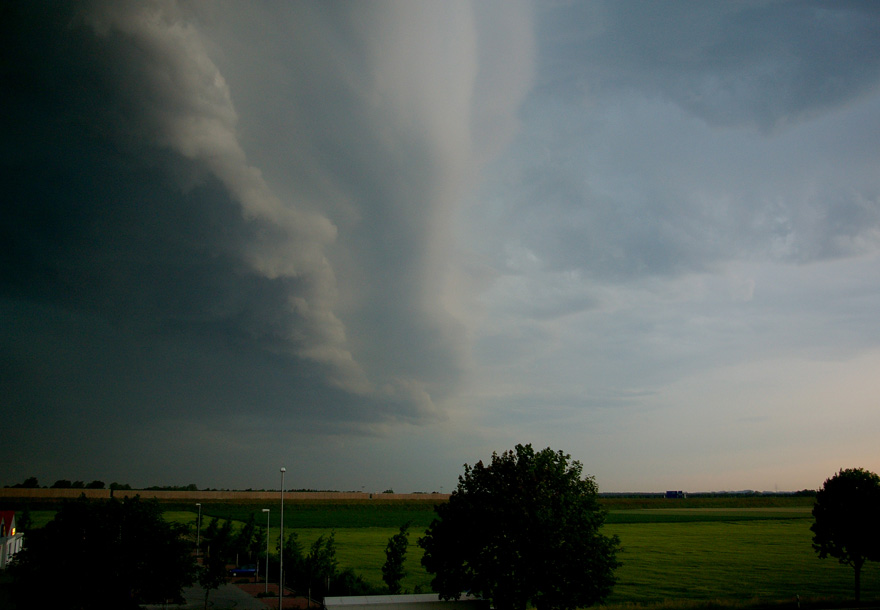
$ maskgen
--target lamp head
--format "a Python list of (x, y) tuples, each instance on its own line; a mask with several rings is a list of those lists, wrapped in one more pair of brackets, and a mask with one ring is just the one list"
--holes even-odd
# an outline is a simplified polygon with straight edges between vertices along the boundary
[(284, 473), (285, 471), (286, 473), (286, 468), (282, 467), (280, 468), (280, 472)]

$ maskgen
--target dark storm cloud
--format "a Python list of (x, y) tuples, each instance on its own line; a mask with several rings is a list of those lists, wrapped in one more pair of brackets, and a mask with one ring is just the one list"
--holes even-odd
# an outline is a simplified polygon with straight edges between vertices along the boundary
[[(452, 6), (329, 3), (191, 4), (156, 2), (19, 3), (4, 8), (2, 83), (4, 107), (2, 154), (4, 182), (0, 294), (3, 391), (13, 422), (69, 441), (44, 455), (48, 465), (62, 451), (78, 453), (90, 437), (106, 441), (92, 453), (111, 459), (135, 450), (158, 451), (159, 445), (134, 440), (133, 429), (148, 439), (187, 429), (208, 447), (267, 442), (273, 424), (295, 434), (373, 434), (389, 423), (422, 424), (444, 418), (437, 402), (456, 390), (465, 349), (463, 328), (444, 310), (450, 216), (479, 165), (504, 143), (515, 126), (514, 110), (530, 74), (528, 60), (512, 69), (495, 67), (517, 53), (498, 53), (499, 25), (529, 29), (524, 19), (459, 4)], [(36, 457), (39, 438), (25, 435), (9, 451)], [(529, 60), (528, 35), (507, 46)]]
[[(506, 141), (515, 121), (512, 113), (530, 75), (530, 57), (517, 61), (529, 39), (527, 30), (512, 43), (504, 40), (507, 32), (525, 28), (509, 11), (461, 4), (436, 5), (303, 3), (279, 13), (262, 4), (237, 29), (264, 28), (284, 30), (288, 35), (268, 36), (266, 44), (231, 57), (223, 66), (243, 112), (244, 132), (260, 139), (259, 164), (275, 185), (315, 194), (338, 228), (338, 238), (329, 254), (338, 278), (338, 309), (359, 362), (371, 376), (383, 377), (404, 391), (427, 392), (440, 399), (458, 382), (467, 345), (463, 326), (445, 311), (451, 216), (464, 189), (475, 177), (481, 163)], [(306, 57), (312, 71), (295, 64), (284, 70), (286, 57)], [(260, 82), (280, 77), (280, 85), (261, 89)], [(255, 117), (274, 116), (272, 131)], [(296, 164), (284, 162), (289, 153), (296, 154)], [(223, 40), (223, 30), (215, 32), (217, 45)], [(498, 56), (498, 48), (511, 51)]]
[[(235, 138), (236, 115), (221, 75), (205, 54), (198, 37), (170, 5), (118, 4), (106, 5), (39, 5), (21, 8), (20, 22), (9, 24), (13, 52), (6, 73), (12, 135), (5, 144), (8, 182), (5, 240), (10, 246), (3, 266), (4, 292), (9, 301), (28, 300), (134, 334), (126, 339), (129, 349), (174, 335), (207, 341), (203, 347), (210, 355), (216, 341), (235, 350), (275, 353), (312, 368), (324, 366), (327, 381), (357, 392), (365, 382), (342, 345), (341, 325), (329, 310), (334, 276), (322, 252), (336, 231), (326, 218), (282, 204), (247, 161)], [(186, 401), (196, 410), (209, 401)]]
[[(207, 370), (218, 348), (236, 354), (229, 363), (212, 362), (232, 371), (253, 356), (285, 359), (289, 378), (274, 382), (296, 393), (301, 372), (311, 369), (328, 383), (359, 392), (365, 383), (340, 343), (341, 326), (329, 308), (334, 279), (322, 251), (335, 232), (328, 220), (281, 204), (246, 160), (234, 137), (236, 116), (221, 76), (205, 54), (197, 35), (169, 5), (38, 6), (22, 9), (21, 22), (9, 24), (9, 34), (16, 37), (6, 75), (12, 137), (6, 142), (7, 182), (4, 241), (8, 246), (3, 267), (4, 292), (10, 309), (22, 300), (60, 311), (73, 318), (70, 339), (89, 337), (88, 324), (106, 325), (120, 334), (105, 333), (107, 352), (118, 352), (106, 363), (94, 346), (82, 346), (96, 370), (109, 366), (101, 378), (141, 377), (136, 386), (121, 389), (113, 402), (131, 409), (141, 396), (159, 394), (156, 404), (181, 404), (198, 411), (222, 403), (248, 403), (220, 389), (228, 384), (193, 370), (204, 357)], [(168, 398), (159, 388), (187, 382), (154, 370), (163, 357), (162, 341), (183, 336), (194, 352), (180, 370), (192, 372), (203, 396)], [(100, 381), (78, 374), (84, 389)], [(56, 350), (59, 370), (71, 366)], [(138, 350), (153, 352), (140, 362)], [(142, 372), (125, 374), (126, 365)]]

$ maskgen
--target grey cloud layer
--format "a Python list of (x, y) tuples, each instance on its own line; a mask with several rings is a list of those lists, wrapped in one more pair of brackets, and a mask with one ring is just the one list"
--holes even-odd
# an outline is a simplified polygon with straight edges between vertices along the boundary
[(723, 126), (751, 126), (766, 130), (786, 126), (849, 103), (852, 99), (875, 90), (880, 74), (880, 8), (869, 2), (816, 3), (812, 2), (742, 2), (724, 5), (696, 1), (671, 4), (663, 2), (584, 2), (566, 10), (544, 10), (546, 39), (556, 48), (544, 62), (547, 86), (576, 87), (596, 91), (630, 88), (663, 96), (710, 123)]
[(498, 256), (515, 244), (536, 256), (540, 265), (554, 272), (577, 270), (589, 277), (620, 280), (708, 271), (734, 259), (805, 262), (863, 254), (876, 249), (880, 214), (880, 197), (875, 179), (878, 102), (874, 95), (880, 84), (877, 24), (869, 4), (828, 5), (771, 3), (738, 3), (734, 5), (594, 2), (565, 6), (545, 6), (538, 12), (541, 40), (538, 84), (524, 104), (524, 131), (482, 196), (489, 203), (473, 213), (473, 224), (493, 227), (492, 240), (483, 250), (496, 266), (517, 272)]
[[(877, 348), (870, 308), (880, 302), (872, 269), (880, 246), (880, 187), (877, 180), (880, 101), (875, 7), (866, 3), (694, 3), (594, 2), (537, 5), (539, 56), (536, 85), (523, 104), (523, 131), (483, 185), (462, 232), (495, 275), (481, 302), (489, 314), (476, 335), (477, 356), (490, 382), (473, 393), (483, 427), (504, 426), (511, 416), (529, 423), (529, 432), (578, 443), (582, 433), (621, 441), (620, 460), (637, 442), (666, 453), (669, 448), (654, 440), (661, 431), (692, 438), (716, 433), (675, 415), (680, 409), (710, 415), (741, 398), (744, 409), (770, 382), (752, 378), (762, 361), (797, 370), (801, 361), (848, 360)], [(719, 396), (717, 379), (739, 367), (750, 370), (730, 396)], [(799, 391), (791, 376), (774, 389), (770, 413)], [(663, 426), (641, 436), (627, 423), (647, 416)], [(787, 432), (771, 414), (764, 427), (785, 440)], [(675, 385), (683, 380), (698, 389), (684, 400)], [(624, 468), (608, 467), (622, 476), (631, 475)], [(549, 424), (551, 411), (563, 424)], [(597, 463), (604, 458), (585, 448)]]

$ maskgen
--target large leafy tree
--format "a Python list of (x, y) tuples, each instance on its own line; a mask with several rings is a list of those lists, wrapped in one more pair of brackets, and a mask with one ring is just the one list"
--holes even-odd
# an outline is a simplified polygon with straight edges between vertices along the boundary
[(138, 604), (181, 599), (181, 588), (192, 581), (194, 563), (185, 527), (164, 521), (160, 506), (154, 501), (146, 502), (137, 498), (92, 502), (83, 498), (63, 504), (53, 520), (43, 528), (29, 531), (25, 548), (17, 556), (13, 566), (14, 592), (22, 607), (26, 607), (37, 591), (45, 605), (75, 609), (96, 608), (136, 608)]
[[(378, 593), (373, 587), (350, 569), (339, 570), (336, 555), (335, 532), (327, 536), (321, 535), (312, 544), (306, 554), (296, 534), (292, 533), (287, 536), (284, 548), (285, 587), (291, 587), (299, 593), (319, 598), (330, 594), (349, 595), (366, 595)], [(270, 569), (270, 575), (277, 574), (278, 566), (276, 562)]]
[(255, 513), (252, 512), (244, 525), (234, 537), (234, 551), (237, 556), (236, 559), (239, 563), (245, 563), (245, 558), (251, 562), (258, 558), (258, 554), (251, 553), (255, 547), (259, 553), (259, 546), (253, 544), (256, 537), (257, 527), (255, 517)]
[[(309, 580), (308, 571), (305, 565), (306, 561), (302, 545), (299, 541), (298, 536), (295, 532), (291, 532), (287, 536), (283, 551), (284, 583), (286, 587), (292, 587), (298, 591), (308, 591), (309, 585)], [(277, 574), (277, 563), (269, 572)]]
[(231, 520), (226, 518), (221, 525), (219, 519), (213, 518), (205, 529), (203, 542), (206, 546), (206, 550), (203, 556), (202, 564), (197, 571), (198, 582), (205, 592), (204, 608), (208, 608), (210, 592), (224, 584), (227, 573), (227, 563), (231, 562), (235, 554)]
[(816, 496), (816, 500), (812, 513), (815, 519), (811, 529), (814, 534), (813, 545), (820, 558), (833, 557), (838, 559), (840, 563), (852, 566), (854, 570), (855, 600), (860, 601), (861, 571), (865, 561), (879, 561), (880, 556), (880, 477), (875, 473), (859, 468), (840, 470), (837, 474), (826, 480)]
[[(265, 543), (267, 534), (265, 526), (258, 526), (254, 535), (251, 539), (249, 545), (248, 550), (250, 557), (255, 558), (258, 573), (264, 565), (262, 562), (265, 558)], [(263, 576), (268, 577), (268, 575)]]
[(304, 565), (309, 584), (309, 589), (315, 596), (324, 596), (328, 594), (331, 582), (338, 573), (338, 562), (336, 554), (335, 532), (331, 532), (328, 536), (321, 535), (313, 543), (304, 560)]
[(436, 517), (418, 544), (425, 550), (422, 563), (433, 576), (432, 586), (445, 599), (456, 599), (465, 591), (488, 598), (498, 610), (523, 610), (529, 606), (542, 610), (570, 610), (595, 604), (609, 595), (615, 582), (614, 571), (619, 565), (616, 559), (619, 540), (600, 533), (606, 515), (599, 505), (595, 478), (582, 476), (582, 465), (565, 454), (547, 448), (536, 453), (530, 445), (517, 445), (513, 451), (493, 455), (490, 464), (464, 465), (465, 470), (448, 502), (436, 507)]
[(209, 598), (211, 591), (217, 589), (226, 582), (227, 571), (226, 562), (219, 553), (204, 557), (202, 565), (198, 567), (196, 574), (198, 582), (205, 592), (204, 603), (204, 608), (207, 610), (209, 603)]
[(409, 522), (401, 527), (398, 533), (389, 538), (385, 551), (386, 557), (386, 561), (382, 568), (383, 580), (388, 588), (388, 592), (392, 594), (399, 594), (401, 591), (401, 582), (406, 574), (404, 567), (409, 541), (408, 536)]

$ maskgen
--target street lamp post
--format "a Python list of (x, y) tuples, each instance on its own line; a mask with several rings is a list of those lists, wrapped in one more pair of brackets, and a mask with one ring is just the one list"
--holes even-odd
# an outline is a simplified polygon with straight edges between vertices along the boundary
[(281, 467), (281, 501), (280, 524), (280, 552), (279, 575), (279, 610), (282, 610), (283, 596), (283, 559), (284, 537), (284, 523), (283, 519), (284, 513), (284, 474), (287, 468)]
[(269, 555), (269, 517), (270, 509), (262, 509), (262, 513), (263, 512), (267, 513), (267, 521), (266, 538), (267, 554), (266, 558), (265, 583), (265, 593), (268, 593), (268, 577)]
[(197, 502), (196, 506), (198, 507), (197, 534), (197, 557), (201, 556), (200, 555), (200, 534), (201, 512), (201, 504)]

